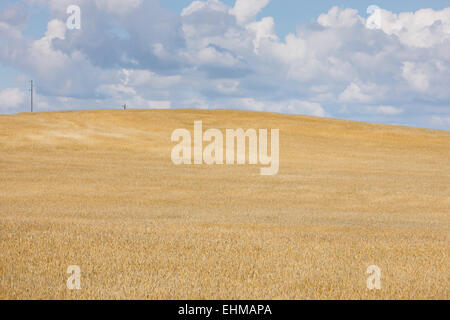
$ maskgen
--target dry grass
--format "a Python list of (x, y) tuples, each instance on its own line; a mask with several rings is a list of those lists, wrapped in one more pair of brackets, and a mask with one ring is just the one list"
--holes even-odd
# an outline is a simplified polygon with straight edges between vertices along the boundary
[[(0, 116), (0, 298), (114, 299), (118, 298), (185, 299), (325, 299), (388, 299), (449, 299), (450, 167), (450, 132), (368, 124), (306, 117), (231, 111), (130, 111), (67, 112)], [(177, 128), (192, 129), (194, 120), (203, 120), (204, 128), (280, 128), (280, 173), (272, 177), (259, 176), (259, 166), (174, 166), (170, 159), (172, 131)], [(374, 263), (382, 269), (382, 290), (374, 292), (366, 288), (366, 268)], [(82, 291), (69, 291), (66, 287), (68, 265), (80, 265), (82, 272)]]

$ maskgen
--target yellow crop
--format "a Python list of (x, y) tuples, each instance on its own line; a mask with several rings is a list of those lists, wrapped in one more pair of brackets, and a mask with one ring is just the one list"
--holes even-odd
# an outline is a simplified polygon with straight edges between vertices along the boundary
[[(450, 169), (450, 132), (287, 115), (230, 111), (158, 110), (120, 110), (40, 113), (0, 116), (0, 299), (314, 299), (449, 299)], [(202, 120), (204, 128), (280, 129), (280, 167), (277, 176), (260, 176), (258, 165), (174, 165), (170, 158), (172, 148), (171, 133), (178, 128), (191, 129), (195, 120)], [(371, 265), (377, 265), (382, 271), (381, 290), (368, 290), (366, 269)], [(81, 290), (69, 290), (66, 286), (68, 265), (78, 265), (81, 269)]]

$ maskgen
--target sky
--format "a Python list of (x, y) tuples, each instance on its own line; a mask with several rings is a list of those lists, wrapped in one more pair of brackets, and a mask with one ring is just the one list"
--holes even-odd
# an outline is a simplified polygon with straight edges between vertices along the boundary
[[(118, 108), (125, 103), (131, 108), (167, 108), (238, 109), (305, 115), (450, 130), (450, 3), (446, 0), (414, 1), (348, 1), (248, 0), (170, 1), (148, 0), (1, 0), (0, 5), (0, 115), (29, 111), (29, 80), (33, 79), (35, 86), (35, 111)], [(71, 4), (80, 7), (80, 28), (68, 28), (75, 22), (66, 11)]]

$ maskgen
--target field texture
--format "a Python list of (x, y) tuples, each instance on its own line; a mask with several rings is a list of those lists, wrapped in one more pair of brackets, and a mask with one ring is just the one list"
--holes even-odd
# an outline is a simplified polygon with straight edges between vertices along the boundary
[[(273, 114), (231, 111), (153, 110), (119, 110), (23, 114), (0, 117), (0, 299), (114, 299), (118, 298), (139, 299), (388, 299), (449, 299), (450, 171), (450, 132)], [(280, 171), (276, 176), (260, 176), (260, 166), (174, 165), (170, 157), (173, 146), (171, 135), (176, 128), (193, 129), (194, 120), (202, 120), (204, 128), (280, 129)], [(66, 286), (68, 265), (78, 265), (81, 269), (81, 290), (68, 290)], [(366, 269), (375, 264), (382, 270), (381, 290), (368, 290)]]

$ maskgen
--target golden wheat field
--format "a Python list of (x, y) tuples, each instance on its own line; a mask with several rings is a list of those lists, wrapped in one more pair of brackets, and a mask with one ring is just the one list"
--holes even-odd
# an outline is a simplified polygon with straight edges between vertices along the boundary
[[(450, 171), (450, 132), (344, 121), (300, 116), (234, 111), (161, 110), (99, 111), (57, 112), (0, 116), (0, 299), (394, 299), (449, 299)], [(280, 168), (277, 176), (260, 176), (259, 166), (243, 165), (174, 165), (170, 157), (172, 148), (171, 133), (178, 128), (193, 130), (194, 120), (202, 120), (204, 128), (280, 129)], [(377, 265), (382, 271), (381, 290), (368, 290), (366, 269), (371, 265)], [(78, 265), (81, 269), (81, 290), (69, 290), (66, 285), (68, 265)]]

